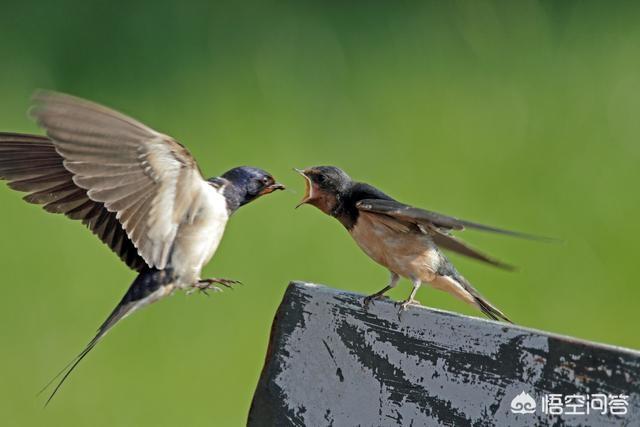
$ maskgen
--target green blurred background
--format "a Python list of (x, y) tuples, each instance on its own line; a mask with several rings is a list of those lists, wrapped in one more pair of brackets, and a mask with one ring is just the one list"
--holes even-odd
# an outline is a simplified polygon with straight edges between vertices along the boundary
[[(0, 414), (2, 425), (89, 425), (108, 426), (243, 425), (263, 361), (272, 319), (289, 279), (302, 279), (367, 294), (377, 290), (387, 281), (387, 272), (363, 255), (338, 223), (310, 207), (292, 208), (302, 196), (303, 182), (290, 168), (331, 163), (407, 202), (489, 224), (562, 238), (564, 244), (543, 244), (472, 232), (463, 236), (474, 245), (521, 267), (517, 273), (504, 272), (453, 256), (460, 270), (493, 302), (521, 325), (628, 347), (640, 348), (637, 271), (638, 197), (640, 146), (640, 32), (638, 2), (336, 2), (242, 2), (218, 3), (57, 1), (36, 3), (4, 1), (0, 29), (0, 130), (37, 132), (24, 113), (35, 88), (55, 89), (106, 103), (186, 143), (208, 176), (242, 164), (264, 167), (293, 190), (264, 198), (237, 213), (205, 274), (242, 279), (244, 287), (210, 297), (178, 294), (125, 320), (84, 361), (45, 412), (35, 392), (84, 346), (135, 276), (82, 225), (27, 204), (3, 185), (0, 191), (2, 214), (0, 257), (3, 277), (0, 289)], [(449, 296), (427, 288), (418, 297), (426, 305), (479, 315)], [(401, 299), (410, 292), (405, 280), (391, 295)]]

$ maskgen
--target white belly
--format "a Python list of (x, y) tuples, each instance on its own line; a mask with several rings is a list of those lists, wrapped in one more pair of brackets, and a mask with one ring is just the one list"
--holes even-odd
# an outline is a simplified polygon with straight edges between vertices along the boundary
[(182, 224), (177, 233), (175, 243), (172, 251), (170, 265), (174, 270), (181, 287), (187, 287), (199, 280), (202, 268), (213, 256), (221, 240), (229, 217), (224, 196), (215, 188), (203, 181), (203, 193), (200, 206), (191, 223)]

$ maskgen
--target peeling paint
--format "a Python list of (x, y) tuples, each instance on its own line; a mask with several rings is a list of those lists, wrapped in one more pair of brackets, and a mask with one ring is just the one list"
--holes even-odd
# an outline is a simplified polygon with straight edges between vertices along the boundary
[[(510, 325), (424, 308), (410, 309), (399, 322), (395, 305), (383, 301), (377, 302), (367, 311), (361, 307), (361, 296), (314, 285), (294, 282), (289, 286), (275, 319), (267, 357), (249, 415), (248, 425), (364, 426), (423, 425), (487, 426), (496, 425), (640, 425), (640, 352), (587, 342)], [(524, 390), (539, 402), (543, 394), (606, 393), (630, 395), (628, 416), (623, 417), (597, 415), (565, 417), (547, 416), (539, 411), (533, 414), (513, 414), (510, 409), (511, 400)]]

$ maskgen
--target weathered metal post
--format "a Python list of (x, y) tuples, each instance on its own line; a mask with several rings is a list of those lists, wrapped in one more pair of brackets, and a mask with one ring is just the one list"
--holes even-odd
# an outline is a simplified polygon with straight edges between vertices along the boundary
[(287, 290), (274, 321), (268, 353), (249, 414), (248, 425), (360, 426), (485, 425), (515, 426), (522, 425), (640, 425), (640, 352), (583, 341), (529, 329), (427, 308), (411, 309), (398, 319), (396, 307), (390, 302), (378, 302), (367, 311), (361, 307), (361, 296), (316, 285), (292, 282)]

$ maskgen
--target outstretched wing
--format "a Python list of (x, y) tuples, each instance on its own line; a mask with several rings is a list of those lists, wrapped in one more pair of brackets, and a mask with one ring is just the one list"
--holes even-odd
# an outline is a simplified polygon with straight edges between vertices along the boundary
[(383, 216), (390, 220), (409, 226), (431, 235), (435, 243), (441, 247), (475, 259), (503, 269), (512, 270), (514, 267), (478, 251), (450, 234), (450, 230), (462, 230), (466, 227), (519, 237), (539, 240), (543, 238), (523, 233), (506, 230), (480, 224), (417, 208), (403, 204), (394, 200), (382, 199), (363, 199), (355, 204), (358, 210)]
[(57, 153), (53, 144), (48, 138), (41, 136), (6, 133), (0, 133), (0, 179), (9, 180), (8, 186), (16, 190), (30, 193), (23, 198), (30, 203), (41, 204), (47, 212), (66, 214), (69, 218), (81, 221), (106, 244), (132, 269), (140, 271), (146, 263), (138, 254), (137, 250), (116, 218), (116, 213), (108, 211), (102, 203), (89, 199), (86, 190), (77, 186), (73, 181), (73, 174), (63, 166), (63, 158)]
[(41, 127), (45, 129), (56, 150), (64, 160), (64, 167), (73, 174), (73, 184), (86, 191), (88, 198), (97, 203), (102, 203), (107, 210), (113, 213), (139, 254), (150, 267), (165, 268), (180, 224), (192, 220), (200, 205), (204, 181), (195, 161), (187, 149), (170, 137), (160, 133), (129, 117), (97, 104), (67, 95), (51, 92), (40, 92), (35, 95), (31, 113)]

